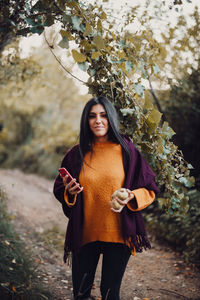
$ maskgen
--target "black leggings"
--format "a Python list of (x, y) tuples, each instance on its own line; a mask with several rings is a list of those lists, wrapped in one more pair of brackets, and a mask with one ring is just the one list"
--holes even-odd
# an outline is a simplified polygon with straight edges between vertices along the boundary
[(102, 300), (118, 300), (121, 298), (119, 296), (122, 279), (124, 273), (130, 256), (130, 252), (129, 248), (125, 245), (120, 243), (100, 242), (95, 242), (89, 243), (83, 246), (77, 256), (73, 255), (72, 260), (72, 273), (73, 289), (75, 300), (84, 299), (90, 296), (91, 290), (94, 280), (96, 269), (99, 259), (101, 252), (103, 255), (102, 268), (100, 289), (102, 298)]

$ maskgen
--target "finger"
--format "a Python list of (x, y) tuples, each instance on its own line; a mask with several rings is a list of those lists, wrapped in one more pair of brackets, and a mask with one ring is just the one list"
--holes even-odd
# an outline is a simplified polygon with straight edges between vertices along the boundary
[(120, 211), (124, 208), (122, 206), (121, 208), (117, 210), (111, 207), (111, 210), (114, 212), (119, 212), (117, 213), (122, 212)]
[(66, 185), (68, 180), (68, 175), (64, 175), (66, 176), (62, 177), (63, 181), (63, 184)]
[(127, 189), (126, 188), (127, 194), (128, 192), (129, 197), (133, 198), (134, 196), (134, 195), (131, 190)]
[(128, 198), (124, 200), (122, 200), (118, 198), (119, 199), (116, 199), (119, 204), (124, 206), (125, 205), (127, 204), (128, 200)]
[(75, 195), (80, 193), (81, 191), (82, 193), (83, 187), (81, 187), (80, 190), (76, 188), (75, 190), (70, 189), (70, 190), (67, 191), (72, 195)]
[(76, 183), (76, 184), (69, 188), (69, 190), (73, 192), (74, 191), (78, 190), (80, 188), (80, 184)]
[(72, 185), (76, 184), (76, 178), (73, 178), (68, 184), (69, 187), (74, 186)]
[(80, 190), (77, 191), (77, 195), (78, 194), (83, 191), (83, 187), (81, 187)]

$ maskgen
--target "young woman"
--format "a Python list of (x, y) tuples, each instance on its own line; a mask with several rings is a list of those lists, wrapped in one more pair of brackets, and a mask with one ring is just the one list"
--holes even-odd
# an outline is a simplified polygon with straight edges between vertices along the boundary
[[(95, 299), (90, 295), (100, 254), (103, 254), (100, 291), (103, 300), (119, 300), (120, 286), (130, 255), (151, 247), (146, 235), (143, 219), (139, 211), (152, 203), (158, 190), (154, 180), (155, 176), (151, 169), (129, 138), (120, 134), (118, 124), (117, 112), (111, 102), (104, 97), (90, 99), (86, 104), (82, 114), (80, 129), (80, 143), (68, 151), (62, 162), (61, 166), (66, 168), (74, 178), (69, 184), (66, 175), (63, 179), (58, 174), (54, 186), (54, 195), (61, 203), (65, 214), (69, 219), (66, 235), (64, 259), (65, 263), (70, 251), (72, 255), (72, 275), (74, 299)], [(113, 193), (122, 187), (126, 189), (127, 197), (123, 202), (116, 195), (114, 199), (121, 206), (117, 209), (110, 206)]]

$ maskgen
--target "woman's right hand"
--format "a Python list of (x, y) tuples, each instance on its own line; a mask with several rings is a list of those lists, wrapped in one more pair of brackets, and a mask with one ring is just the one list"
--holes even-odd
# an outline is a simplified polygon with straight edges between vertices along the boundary
[(80, 184), (76, 182), (76, 180), (74, 177), (68, 184), (67, 180), (68, 182), (68, 175), (67, 175), (63, 177), (62, 176), (64, 186), (65, 186), (67, 191), (68, 191), (69, 194), (74, 195), (79, 194), (81, 191), (82, 193), (83, 187), (80, 187)]

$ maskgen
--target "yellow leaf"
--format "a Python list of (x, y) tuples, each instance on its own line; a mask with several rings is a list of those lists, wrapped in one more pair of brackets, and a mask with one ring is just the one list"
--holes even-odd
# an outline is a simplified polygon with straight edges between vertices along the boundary
[(158, 124), (160, 121), (162, 115), (158, 110), (154, 109), (150, 112), (150, 113), (147, 119), (147, 123), (149, 124), (153, 124), (158, 125)]
[(72, 55), (75, 61), (79, 63), (85, 62), (86, 58), (86, 56), (76, 50), (73, 49), (72, 51)]
[(92, 33), (92, 28), (90, 24), (88, 23), (86, 23), (86, 25), (85, 30), (83, 35), (86, 36)]
[(92, 59), (96, 59), (103, 54), (100, 53), (102, 52), (97, 51), (99, 52), (92, 52), (92, 56), (91, 57)]
[(97, 23), (97, 27), (98, 31), (102, 32), (102, 24), (100, 18)]
[(100, 36), (96, 36), (95, 38), (94, 36), (93, 42), (96, 46), (98, 49), (104, 49), (105, 47), (104, 41), (102, 37)]
[(103, 11), (101, 15), (100, 16), (102, 20), (103, 18), (103, 20), (107, 18), (107, 16), (105, 12)]
[(67, 37), (69, 41), (70, 40), (74, 40), (74, 38), (71, 34), (70, 32), (64, 30), (60, 30), (60, 33), (62, 37)]
[(122, 51), (124, 50), (120, 51), (119, 50), (118, 55), (120, 59), (126, 58), (126, 55), (124, 51)]
[(95, 49), (94, 45), (90, 44), (88, 41), (84, 40), (83, 41), (82, 40), (80, 44), (84, 47), (85, 51), (90, 52), (94, 47)]

